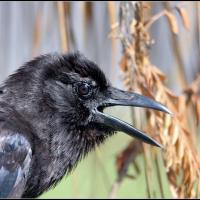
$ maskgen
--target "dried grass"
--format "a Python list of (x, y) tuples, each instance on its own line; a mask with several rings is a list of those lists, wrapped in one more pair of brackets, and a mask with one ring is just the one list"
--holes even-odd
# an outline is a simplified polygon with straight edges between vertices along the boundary
[(59, 1), (57, 3), (58, 14), (59, 24), (60, 33), (61, 43), (61, 48), (63, 52), (67, 52), (69, 49), (68, 33), (67, 28), (66, 11), (65, 7), (67, 2), (63, 2)]
[[(175, 16), (172, 11), (167, 9), (149, 19), (146, 19), (147, 15), (143, 15), (148, 11), (149, 7), (142, 2), (136, 3), (128, 2), (130, 3), (121, 3), (119, 25), (112, 30), (111, 36), (116, 39), (120, 39), (123, 46), (123, 54), (120, 65), (121, 69), (124, 74), (124, 83), (128, 90), (135, 90), (164, 104), (173, 112), (173, 117), (162, 113), (150, 110), (146, 111), (146, 117), (148, 121), (146, 129), (151, 136), (158, 140), (165, 147), (165, 151), (162, 154), (173, 197), (177, 198), (192, 198), (197, 197), (200, 191), (200, 159), (197, 150), (197, 127), (194, 131), (196, 132), (191, 131), (190, 124), (191, 120), (196, 119), (196, 123), (200, 123), (200, 100), (199, 96), (200, 80), (200, 75), (189, 87), (184, 79), (183, 84), (186, 88), (181, 95), (175, 95), (165, 84), (167, 80), (165, 74), (152, 64), (149, 58), (149, 47), (152, 43), (148, 30), (148, 28), (162, 16), (165, 15), (168, 19), (171, 29), (174, 34), (178, 34), (178, 28)], [(187, 30), (190, 28), (189, 19), (187, 13), (183, 7), (177, 7), (179, 13), (182, 18), (183, 24)], [(148, 147), (152, 154), (157, 155), (157, 151), (153, 150)], [(146, 152), (146, 145), (144, 145), (144, 152)], [(198, 188), (195, 187), (198, 181)], [(191, 110), (193, 111), (193, 115), (191, 115)], [(178, 177), (182, 181), (178, 181)], [(128, 163), (124, 162), (125, 166)]]

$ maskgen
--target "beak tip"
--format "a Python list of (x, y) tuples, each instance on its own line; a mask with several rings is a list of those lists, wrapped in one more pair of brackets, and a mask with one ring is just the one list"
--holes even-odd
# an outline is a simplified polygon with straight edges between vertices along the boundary
[(166, 109), (166, 113), (170, 115), (171, 116), (175, 115), (168, 109)]
[(162, 111), (172, 116), (173, 116), (173, 113), (165, 106), (161, 104), (160, 105), (160, 111)]
[(158, 146), (163, 150), (165, 150), (165, 147), (162, 145)]
[(159, 143), (155, 141), (154, 140), (154, 145), (162, 149), (163, 151), (165, 149), (164, 146)]

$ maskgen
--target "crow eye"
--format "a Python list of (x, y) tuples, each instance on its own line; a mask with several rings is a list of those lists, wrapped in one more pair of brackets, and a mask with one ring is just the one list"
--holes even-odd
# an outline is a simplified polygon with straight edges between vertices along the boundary
[(80, 96), (85, 97), (89, 97), (91, 94), (92, 90), (91, 86), (87, 83), (79, 83), (77, 86), (77, 92)]

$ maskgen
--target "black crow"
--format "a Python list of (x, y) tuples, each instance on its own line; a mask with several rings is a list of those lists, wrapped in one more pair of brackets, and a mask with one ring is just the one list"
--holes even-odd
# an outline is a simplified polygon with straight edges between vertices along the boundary
[(126, 92), (112, 87), (106, 78), (104, 74), (95, 63), (89, 60), (79, 53), (63, 54), (55, 54), (42, 55), (30, 61), (20, 68), (5, 81), (0, 88), (0, 197), (3, 198), (37, 197), (52, 186), (59, 182), (63, 176), (71, 171), (84, 156), (116, 131), (121, 131), (140, 139), (145, 142), (156, 146), (160, 146), (157, 142), (139, 130), (124, 122), (103, 112), (104, 108), (118, 105), (129, 106), (146, 107), (169, 113), (171, 112), (161, 104), (141, 95), (131, 92)]

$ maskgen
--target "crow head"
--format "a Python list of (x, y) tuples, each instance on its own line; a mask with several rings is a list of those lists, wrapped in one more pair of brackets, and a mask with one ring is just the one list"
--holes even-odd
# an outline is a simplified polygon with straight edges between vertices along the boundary
[[(128, 92), (120, 90), (111, 86), (103, 73), (96, 64), (78, 53), (73, 54), (63, 55), (51, 55), (40, 57), (28, 64), (33, 66), (39, 69), (34, 69), (37, 73), (33, 76), (39, 76), (40, 82), (42, 93), (47, 104), (62, 116), (62, 124), (68, 124), (68, 131), (75, 131), (81, 134), (86, 138), (94, 143), (102, 140), (116, 131), (121, 131), (152, 145), (160, 146), (157, 142), (142, 132), (123, 121), (107, 114), (103, 113), (104, 108), (117, 105), (143, 107), (150, 108), (169, 113), (171, 112), (166, 107), (161, 104), (141, 95), (132, 92)], [(37, 65), (33, 63), (37, 61)]]
[(37, 137), (46, 142), (39, 142), (40, 144), (44, 143), (49, 151), (54, 153), (53, 157), (59, 157), (60, 161), (65, 156), (66, 165), (71, 169), (77, 161), (97, 144), (99, 144), (116, 131), (120, 131), (130, 135), (152, 145), (161, 146), (157, 142), (147, 135), (129, 124), (103, 112), (106, 107), (119, 105), (124, 106), (132, 106), (149, 108), (169, 113), (171, 112), (165, 106), (146, 97), (135, 93), (120, 90), (111, 86), (104, 74), (96, 64), (77, 52), (73, 54), (50, 54), (38, 57), (27, 63), (19, 69), (5, 81), (4, 86), (0, 88), (0, 94), (2, 99), (13, 107), (17, 111), (34, 127)]
[[(149, 108), (169, 113), (170, 112), (165, 106), (146, 97), (135, 93), (120, 90), (111, 86), (104, 74), (96, 64), (89, 60), (79, 53), (65, 55), (51, 54), (41, 56), (27, 63), (22, 67), (5, 82), (5, 88), (1, 89), (8, 93), (5, 98), (7, 102), (11, 102), (18, 110), (22, 109), (25, 114), (37, 112), (38, 118), (42, 119), (41, 113), (50, 109), (54, 111), (61, 120), (59, 120), (60, 126), (67, 125), (67, 131), (79, 133), (93, 143), (98, 143), (108, 136), (112, 135), (116, 131), (121, 131), (152, 145), (159, 146), (161, 145), (144, 133), (123, 121), (107, 114), (103, 113), (104, 108), (117, 105), (143, 107)], [(47, 121), (50, 119), (43, 119)]]
[(87, 153), (97, 145), (102, 143), (108, 137), (117, 131), (121, 131), (152, 145), (160, 147), (161, 145), (144, 133), (127, 123), (105, 113), (104, 110), (106, 107), (119, 105), (124, 106), (132, 106), (149, 108), (168, 113), (171, 113), (165, 106), (146, 97), (132, 92), (128, 92), (120, 90), (111, 86), (104, 74), (97, 65), (78, 53), (72, 54), (50, 54), (38, 57), (21, 67), (4, 82), (3, 86), (0, 87), (0, 101), (6, 103), (13, 109), (20, 114), (25, 124), (30, 124), (32, 132), (24, 134), (32, 134), (33, 138), (32, 144), (34, 151), (35, 161), (33, 164), (30, 179), (27, 184), (27, 189), (24, 196), (37, 196), (61, 179), (66, 172), (70, 172), (76, 165), (80, 159), (84, 157)]

